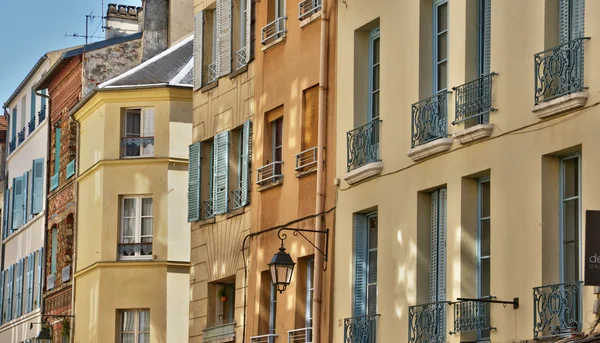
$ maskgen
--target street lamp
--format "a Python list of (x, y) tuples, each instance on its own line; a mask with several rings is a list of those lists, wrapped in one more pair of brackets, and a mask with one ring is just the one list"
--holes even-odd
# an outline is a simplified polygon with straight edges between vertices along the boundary
[(48, 328), (42, 328), (38, 335), (34, 340), (35, 343), (51, 343), (52, 341), (52, 337)]
[(281, 294), (285, 290), (290, 283), (292, 276), (295, 263), (289, 254), (285, 252), (286, 248), (285, 250), (282, 240), (282, 244), (277, 253), (273, 257), (271, 261), (268, 265), (270, 269), (273, 284)]

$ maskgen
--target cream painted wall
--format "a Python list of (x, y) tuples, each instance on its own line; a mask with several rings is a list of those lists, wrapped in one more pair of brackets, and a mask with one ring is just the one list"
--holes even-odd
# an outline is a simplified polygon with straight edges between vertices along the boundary
[[(488, 171), (491, 178), (491, 271), (491, 293), (501, 300), (521, 299), (519, 310), (491, 304), (492, 325), (498, 329), (491, 333), (492, 342), (510, 342), (533, 338), (533, 316), (532, 287), (542, 286), (542, 213), (559, 208), (542, 208), (542, 156), (580, 146), (582, 155), (582, 211), (600, 208), (600, 198), (595, 191), (600, 185), (596, 176), (600, 161), (595, 151), (600, 142), (596, 130), (600, 123), (595, 105), (600, 98), (594, 75), (598, 74), (598, 66), (593, 61), (600, 48), (589, 41), (585, 43), (585, 84), (589, 87), (586, 109), (541, 122), (531, 110), (533, 106), (533, 55), (544, 48), (544, 1), (492, 1), (491, 70), (499, 74), (493, 81), (493, 105), (499, 110), (491, 114), (490, 122), (494, 124), (492, 138), (464, 147), (456, 141), (449, 152), (416, 164), (407, 155), (411, 140), (411, 104), (419, 100), (419, 84), (430, 80), (419, 80), (419, 26), (420, 20), (419, 1), (401, 2), (375, 0), (367, 2), (348, 2), (348, 6), (340, 6), (337, 73), (339, 80), (337, 111), (340, 117), (337, 126), (338, 133), (337, 177), (342, 179), (338, 192), (336, 224), (340, 231), (336, 236), (333, 335), (333, 342), (343, 340), (343, 319), (352, 316), (354, 261), (353, 244), (353, 213), (376, 207), (378, 214), (378, 312), (381, 316), (378, 322), (378, 342), (408, 341), (408, 306), (417, 305), (419, 262), (429, 259), (429, 252), (420, 250), (417, 240), (417, 193), (443, 186), (448, 188), (447, 227), (447, 298), (452, 301), (470, 292), (460, 276), (469, 272), (460, 257), (463, 250), (475, 245), (475, 237), (462, 228), (468, 224), (461, 215), (462, 189), (462, 181), (472, 175)], [(350, 187), (343, 179), (346, 173), (346, 139), (344, 133), (356, 127), (355, 117), (366, 113), (366, 109), (354, 107), (354, 82), (355, 30), (378, 18), (381, 26), (381, 133), (380, 153), (384, 166), (382, 175), (362, 184)], [(465, 73), (466, 0), (449, 0), (449, 87), (457, 86), (467, 81)], [(586, 1), (586, 36), (595, 37), (600, 31), (600, 24), (591, 18), (600, 8), (600, 3)], [(588, 328), (594, 298), (588, 286), (584, 291), (583, 308), (583, 328)], [(454, 115), (454, 95), (449, 95), (448, 117), (450, 123)], [(447, 328), (453, 328), (453, 316), (449, 308)], [(461, 130), (463, 125), (449, 125), (449, 133)], [(458, 342), (461, 335), (447, 335), (447, 341)]]

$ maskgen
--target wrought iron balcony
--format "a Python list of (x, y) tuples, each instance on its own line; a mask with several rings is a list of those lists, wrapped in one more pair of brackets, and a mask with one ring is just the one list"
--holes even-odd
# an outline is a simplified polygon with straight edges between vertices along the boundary
[(46, 106), (43, 106), (38, 113), (38, 123), (42, 123), (43, 121), (46, 117)]
[(154, 137), (127, 137), (121, 139), (121, 153), (122, 157), (132, 157), (153, 156), (154, 150)]
[(24, 141), (26, 136), (25, 133), (25, 127), (23, 127), (18, 133), (18, 145), (22, 144)]
[(146, 257), (148, 258), (152, 256), (152, 242), (146, 242), (142, 243), (121, 243), (118, 245), (119, 255), (121, 259), (140, 258)]
[(207, 84), (209, 84), (215, 82), (218, 78), (218, 74), (217, 65), (215, 61), (207, 66)]
[(236, 62), (235, 67), (236, 65), (235, 70), (237, 70), (245, 66), (246, 64), (246, 60), (249, 53), (249, 51), (248, 47), (244, 46), (239, 50), (235, 53), (235, 58)]
[(380, 133), (380, 128), (381, 120), (374, 120), (353, 130), (347, 132), (347, 170), (348, 172), (373, 162), (380, 161), (379, 151)]
[(534, 304), (534, 338), (541, 338), (555, 336), (569, 335), (572, 333), (581, 331), (583, 318), (581, 312), (582, 292), (583, 282), (572, 282), (539, 287), (533, 288)]
[(229, 342), (235, 342), (235, 328), (236, 322), (232, 322), (227, 324), (207, 328), (203, 330), (203, 342), (207, 343), (212, 342), (224, 343)]
[(377, 320), (380, 315), (378, 314), (347, 318), (344, 319), (344, 343), (376, 343)]
[(314, 13), (316, 13), (321, 10), (322, 5), (322, 1), (320, 0), (304, 0), (299, 2), (298, 7), (298, 12), (299, 14), (298, 19), (301, 20), (305, 19)]
[(316, 166), (317, 162), (317, 147), (314, 147), (301, 152), (297, 154), (295, 160), (296, 160), (295, 169), (298, 173), (299, 172), (307, 171)]
[(449, 302), (434, 302), (431, 303), (413, 306), (409, 306), (409, 343), (446, 343), (446, 313)]
[(288, 343), (311, 343), (312, 341), (312, 327), (306, 327), (308, 328), (303, 328), (299, 329), (291, 330), (288, 331)]
[(9, 154), (13, 152), (16, 148), (16, 140), (14, 139), (9, 142)]
[(412, 127), (411, 132), (412, 138), (411, 147), (415, 147), (447, 136), (447, 91), (443, 91), (433, 96), (425, 99), (413, 104), (412, 105)]
[(204, 201), (204, 211), (205, 209), (204, 215), (204, 219), (210, 218), (214, 216), (214, 212), (213, 199), (211, 198), (209, 199)]
[(46, 286), (46, 290), (48, 291), (54, 289), (55, 285), (55, 275), (53, 274), (51, 274), (47, 276)]
[[(482, 330), (482, 331), (494, 329), (490, 325), (490, 303), (471, 300), (463, 300), (463, 301), (452, 302), (454, 315), (454, 331), (450, 334), (455, 334), (463, 332), (476, 331)], [(496, 297), (486, 297), (485, 299), (492, 299)]]
[(33, 118), (29, 121), (28, 126), (28, 134), (32, 134), (35, 130), (36, 126), (36, 123), (35, 118)]
[(75, 174), (75, 160), (71, 160), (67, 165), (66, 172), (66, 178), (68, 179)]
[(584, 41), (590, 37), (583, 37), (568, 42), (534, 55), (535, 91), (534, 96), (536, 105), (542, 102), (573, 93), (584, 90)]
[(485, 115), (496, 110), (492, 105), (492, 77), (498, 74), (493, 72), (477, 79), (457, 87), (452, 88), (455, 93), (455, 119), (451, 124), (457, 124), (466, 120), (475, 118), (479, 118), (479, 123), (485, 123), (484, 116)]
[(283, 177), (282, 170), (283, 161), (275, 161), (257, 169), (257, 184), (262, 186), (280, 181)]
[(287, 17), (280, 17), (265, 26), (261, 29), (261, 42), (263, 45), (269, 43), (272, 39), (276, 39), (284, 36), (287, 32), (286, 25), (286, 21)]
[(274, 343), (276, 338), (279, 336), (276, 334), (268, 334), (266, 335), (254, 336), (250, 337), (250, 343)]

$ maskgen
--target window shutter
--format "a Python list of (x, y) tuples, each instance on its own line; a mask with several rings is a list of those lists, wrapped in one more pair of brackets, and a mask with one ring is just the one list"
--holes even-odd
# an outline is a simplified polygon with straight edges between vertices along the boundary
[[(9, 196), (9, 189), (5, 188), (4, 194), (3, 215), (3, 222), (2, 226), (3, 230), (3, 238), (6, 238), (8, 235), (8, 213), (9, 209), (8, 208), (10, 194)], [(1, 315), (1, 310), (0, 313)]]
[(13, 193), (12, 189), (8, 189), (6, 195), (4, 196), (8, 198), (7, 224), (7, 225), (5, 229), (5, 239), (12, 231), (12, 215)]
[(491, 34), (491, 0), (483, 0), (484, 11), (483, 22), (484, 27), (483, 30), (483, 60), (484, 58), (483, 65), (483, 71), (485, 75), (490, 73)]
[(0, 274), (0, 326), (3, 322), (4, 324), (3, 317), (3, 311), (4, 299), (5, 279), (5, 271), (2, 271)]
[[(12, 127), (12, 140), (14, 141), (16, 138), (16, 134), (17, 116), (17, 108), (15, 107), (12, 112), (12, 116), (10, 118), (10, 124)], [(16, 147), (16, 144), (15, 145)]]
[(193, 70), (194, 84), (194, 92), (202, 87), (202, 81), (203, 59), (203, 35), (204, 13), (202, 10), (194, 15), (194, 35), (193, 50), (194, 66)]
[(44, 159), (37, 159), (33, 161), (32, 174), (32, 190), (31, 192), (32, 196), (31, 213), (35, 215), (42, 211), (43, 203), (43, 193), (44, 163)]
[(251, 154), (251, 137), (252, 133), (251, 128), (251, 121), (247, 119), (243, 126), (242, 139), (242, 150), (241, 175), (241, 186), (240, 184), (241, 192), (241, 202), (242, 206), (248, 205), (249, 201), (248, 195), (249, 187), (249, 178), (250, 180), (249, 171), (251, 170), (249, 166), (250, 162)]
[(438, 215), (439, 193), (440, 192), (436, 191), (431, 194), (431, 227), (430, 256), (430, 301), (435, 302), (438, 300), (437, 295), (438, 267)]
[(244, 14), (245, 16), (244, 25), (245, 23), (245, 47), (246, 51), (245, 58), (245, 63), (248, 64), (250, 60), (251, 40), (251, 31), (253, 27), (252, 22), (252, 12), (251, 14), (253, 0), (245, 0), (246, 9)]
[(23, 217), (22, 211), (23, 207), (22, 206), (23, 196), (22, 192), (23, 192), (23, 177), (17, 177), (13, 179), (13, 222), (12, 231), (16, 231), (21, 225), (22, 215)]
[(200, 218), (200, 211), (201, 207), (200, 203), (201, 171), (201, 157), (202, 145), (200, 141), (189, 146), (189, 171), (188, 175), (189, 179), (188, 186), (188, 222), (198, 221)]
[(569, 29), (569, 4), (571, 0), (559, 0), (559, 34), (560, 44), (566, 43), (570, 40)]
[(228, 157), (229, 137), (229, 133), (227, 130), (216, 135), (214, 139), (214, 147), (213, 194), (213, 202), (214, 214), (222, 214), (227, 212), (228, 182)]
[(231, 71), (231, 40), (232, 6), (232, 0), (218, 0), (216, 4), (217, 35), (217, 46), (216, 55), (217, 69), (219, 72), (219, 76), (223, 76), (228, 75)]
[(354, 307), (353, 317), (364, 316), (366, 313), (366, 300), (367, 278), (367, 268), (366, 264), (367, 258), (368, 220), (366, 216), (361, 214), (356, 214), (354, 226), (355, 226), (355, 272)]
[[(41, 97), (41, 109), (44, 109), (46, 106), (46, 99), (45, 97)], [(42, 89), (44, 90), (41, 90), (41, 94), (46, 95), (47, 92), (46, 89)]]
[(42, 265), (45, 259), (44, 256), (43, 252), (44, 252), (43, 248), (40, 248), (37, 253), (38, 255), (37, 276), (38, 281), (37, 288), (37, 304), (36, 308), (40, 308), (41, 304), (42, 296), (42, 286), (43, 282), (42, 275)]
[(438, 264), (439, 262), (438, 271), (439, 275), (438, 276), (438, 291), (439, 295), (438, 297), (439, 301), (446, 301), (446, 207), (447, 191), (445, 187), (439, 190), (439, 228), (438, 240), (439, 242)]
[(30, 110), (31, 108), (30, 116), (30, 120), (34, 120), (35, 122), (36, 106), (36, 96), (35, 89), (33, 88), (31, 88), (31, 103)]
[(6, 322), (12, 320), (12, 307), (13, 291), (14, 269), (14, 265), (10, 265), (8, 269), (8, 283), (7, 288), (8, 294), (7, 301), (6, 318)]
[(32, 254), (31, 254), (27, 256), (27, 272), (26, 277), (27, 275), (26, 284), (26, 302), (25, 313), (29, 313), (31, 310), (31, 289), (32, 291), (31, 285), (31, 281), (33, 272), (32, 265)]
[[(441, 302), (446, 300), (446, 196), (447, 190), (443, 188), (432, 193), (431, 224), (431, 250), (430, 273), (430, 290), (431, 302)], [(441, 341), (445, 341), (446, 324), (445, 311), (440, 312), (441, 318), (437, 321), (440, 325), (437, 329), (437, 335), (439, 335)]]
[(24, 264), (24, 260), (19, 260), (17, 264), (17, 284), (16, 295), (17, 293), (16, 301), (17, 301), (16, 305), (16, 309), (15, 318), (17, 318), (21, 316), (22, 312), (22, 308), (23, 284)]
[(23, 187), (23, 199), (22, 203), (23, 219), (23, 224), (27, 222), (27, 218), (28, 206), (27, 207), (28, 201), (28, 190), (29, 176), (29, 172), (25, 172), (22, 183)]

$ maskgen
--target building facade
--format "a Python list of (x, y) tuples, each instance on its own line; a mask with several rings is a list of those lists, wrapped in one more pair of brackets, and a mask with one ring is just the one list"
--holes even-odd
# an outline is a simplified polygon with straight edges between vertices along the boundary
[(338, 134), (337, 175), (339, 182), (336, 222), (343, 231), (336, 234), (333, 342), (365, 342), (357, 337), (368, 337), (368, 342), (469, 342), (476, 341), (511, 342), (570, 335), (586, 331), (595, 319), (593, 287), (583, 286), (584, 269), (589, 264), (583, 259), (585, 211), (599, 209), (597, 170), (600, 161), (594, 151), (599, 143), (595, 133), (598, 95), (594, 59), (600, 52), (591, 42), (600, 29), (592, 17), (600, 3), (581, 0), (537, 0), (522, 2), (479, 0), (436, 0), (397, 2), (375, 0), (339, 6), (337, 130)]

